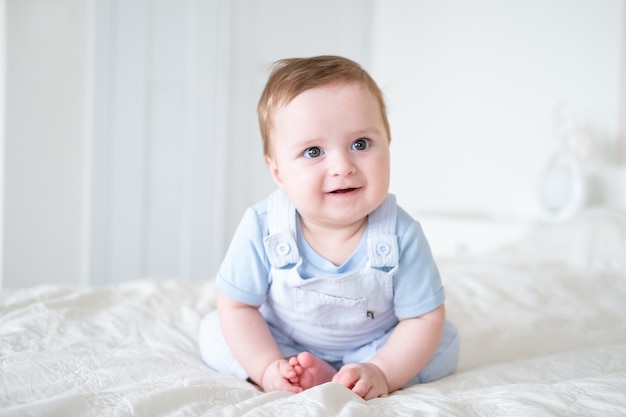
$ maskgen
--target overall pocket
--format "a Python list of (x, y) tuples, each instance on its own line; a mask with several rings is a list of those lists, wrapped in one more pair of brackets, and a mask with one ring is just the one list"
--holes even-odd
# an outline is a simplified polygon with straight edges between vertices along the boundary
[(360, 327), (365, 323), (368, 318), (368, 310), (367, 312), (368, 301), (367, 297), (363, 297), (354, 299), (331, 295), (312, 290), (307, 290), (296, 287), (293, 298), (294, 304), (294, 309), (300, 319), (320, 327), (331, 329), (355, 329)]

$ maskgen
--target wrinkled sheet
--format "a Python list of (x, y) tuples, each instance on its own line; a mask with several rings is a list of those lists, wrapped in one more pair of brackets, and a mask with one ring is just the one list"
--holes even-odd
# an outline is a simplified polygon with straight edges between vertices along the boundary
[(72, 288), (42, 286), (21, 290), (6, 290), (0, 293), (0, 416), (332, 416), (537, 416), (626, 416), (626, 213), (593, 211), (568, 224), (539, 226), (521, 241), (477, 258), (454, 258), (438, 260), (446, 289), (448, 316), (458, 325), (462, 340), (460, 368), (454, 376), (399, 391), (386, 398), (364, 401), (340, 385), (328, 383), (299, 394), (263, 393), (247, 382), (213, 372), (202, 364), (197, 348), (197, 331), (201, 317), (216, 306), (213, 284), (178, 280), (144, 280), (97, 288)]

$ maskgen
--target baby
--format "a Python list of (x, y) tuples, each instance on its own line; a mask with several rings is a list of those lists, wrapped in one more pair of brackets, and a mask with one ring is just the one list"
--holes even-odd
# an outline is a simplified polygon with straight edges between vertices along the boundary
[(337, 56), (284, 59), (276, 63), (257, 106), (266, 164), (279, 189), (245, 212), (217, 276), (217, 310), (205, 316), (200, 329), (200, 350), (206, 365), (215, 370), (253, 381), (266, 391), (280, 390), (297, 393), (326, 382), (336, 381), (365, 399), (381, 397), (412, 384), (436, 380), (456, 371), (460, 343), (455, 327), (445, 319), (443, 284), (420, 225), (396, 204), (394, 196), (388, 193), (390, 174), (390, 131), (383, 94), (373, 79), (356, 62)]

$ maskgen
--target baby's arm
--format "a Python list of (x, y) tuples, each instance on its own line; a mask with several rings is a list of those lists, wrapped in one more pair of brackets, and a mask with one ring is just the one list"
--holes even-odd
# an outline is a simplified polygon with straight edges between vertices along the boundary
[(363, 398), (368, 399), (384, 396), (400, 388), (421, 371), (434, 354), (442, 338), (445, 316), (445, 309), (443, 305), (420, 317), (401, 320), (392, 333), (389, 339), (376, 355), (368, 363), (344, 365), (332, 380), (338, 382), (351, 389)]
[(217, 301), (218, 311), (223, 334), (233, 354), (252, 380), (258, 384), (266, 391), (285, 391), (297, 393), (303, 390), (291, 381), (297, 381), (297, 376), (295, 370), (282, 355), (273, 337), (265, 320), (256, 307), (245, 304), (238, 301), (218, 290)]

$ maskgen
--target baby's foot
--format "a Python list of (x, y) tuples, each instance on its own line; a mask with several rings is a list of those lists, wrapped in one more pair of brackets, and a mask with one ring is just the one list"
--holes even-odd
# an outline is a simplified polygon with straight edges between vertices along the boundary
[(298, 386), (304, 389), (308, 389), (321, 384), (331, 381), (333, 377), (337, 372), (330, 364), (308, 352), (303, 352), (289, 359), (289, 363), (293, 368), (298, 376), (297, 381)]

